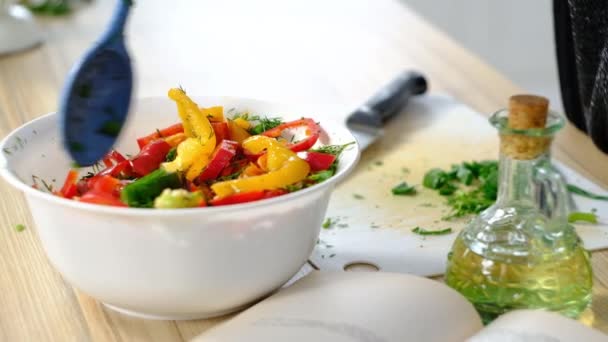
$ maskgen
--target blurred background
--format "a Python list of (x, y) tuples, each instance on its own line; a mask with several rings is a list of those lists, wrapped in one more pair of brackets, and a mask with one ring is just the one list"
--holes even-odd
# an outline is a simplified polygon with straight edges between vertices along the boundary
[(560, 99), (553, 30), (552, 0), (520, 0), (498, 1), (468, 0), (443, 0), (439, 1), (417, 0), (399, 0), (404, 4), (413, 9), (443, 31), (496, 68), (521, 87), (533, 93), (543, 94), (551, 100), (552, 108), (562, 111), (562, 104)]
[[(339, 99), (352, 107), (395, 75), (403, 66), (393, 51), (404, 43), (399, 41), (399, 30), (407, 29), (407, 23), (396, 23), (398, 16), (385, 18), (374, 15), (373, 10), (388, 6), (385, 1), (375, 2), (370, 0), (334, 1), (275, 1), (271, 0), (241, 1), (178, 0), (172, 1), (142, 0), (136, 6), (130, 21), (127, 40), (139, 73), (140, 95), (158, 94), (173, 85), (165, 84), (167, 79), (195, 88), (197, 92), (244, 94), (272, 99)], [(527, 91), (547, 96), (555, 109), (562, 110), (559, 90), (554, 46), (551, 0), (482, 1), (478, 0), (396, 0), (404, 7), (409, 7), (463, 46), (477, 55)], [(76, 58), (99, 35), (110, 15), (114, 0), (0, 0), (0, 4), (20, 2), (28, 6), (44, 26), (43, 38), (60, 49), (58, 58), (49, 57), (55, 72), (65, 74)], [(395, 46), (384, 46), (370, 34), (370, 28), (381, 26), (385, 31), (381, 34), (395, 40)], [(180, 38), (180, 31), (196, 31), (209, 46), (202, 46), (197, 42), (184, 43)], [(54, 35), (55, 27), (60, 27), (63, 21), (73, 26), (73, 31), (60, 33), (65, 40)], [(292, 93), (282, 85), (295, 80), (300, 83), (299, 93)], [(154, 25), (148, 21), (160, 13), (167, 19)], [(218, 74), (212, 65), (232, 65)], [(194, 4), (204, 11), (195, 15), (191, 13)], [(328, 87), (326, 77), (334, 78), (336, 85)], [(462, 96), (457, 89), (447, 89), (453, 96)], [(295, 21), (311, 23), (306, 27), (293, 25)], [(156, 52), (142, 55), (143, 50)], [(226, 79), (239, 80), (227, 84)], [(138, 68), (137, 61), (146, 61)], [(347, 55), (343, 51), (358, 51)], [(418, 47), (406, 45), (408, 49)]]

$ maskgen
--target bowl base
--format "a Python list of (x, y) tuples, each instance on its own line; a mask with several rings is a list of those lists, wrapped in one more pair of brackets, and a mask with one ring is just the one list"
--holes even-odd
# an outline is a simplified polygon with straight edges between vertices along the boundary
[(242, 306), (226, 310), (209, 313), (194, 313), (179, 315), (159, 315), (136, 311), (131, 310), (123, 308), (113, 305), (101, 302), (103, 305), (112, 310), (125, 315), (137, 318), (145, 319), (150, 320), (188, 320), (207, 319), (221, 316), (240, 311), (250, 306), (252, 304), (247, 304)]

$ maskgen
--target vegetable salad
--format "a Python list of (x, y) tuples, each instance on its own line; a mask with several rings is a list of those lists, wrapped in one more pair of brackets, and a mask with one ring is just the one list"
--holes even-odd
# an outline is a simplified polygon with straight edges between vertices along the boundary
[[(82, 202), (124, 207), (153, 208), (184, 208), (227, 205), (254, 201), (283, 195), (321, 182), (335, 175), (340, 153), (350, 144), (316, 147), (322, 128), (311, 118), (303, 118), (286, 123), (280, 119), (238, 114), (228, 118), (221, 107), (201, 108), (189, 98), (182, 88), (174, 88), (169, 91), (169, 98), (176, 103), (180, 122), (137, 139), (140, 151), (136, 156), (128, 158), (113, 149), (103, 159), (104, 169), (81, 176), (77, 169), (70, 169), (62, 188), (54, 193), (58, 196)], [(297, 131), (305, 131), (304, 138), (296, 140)]]

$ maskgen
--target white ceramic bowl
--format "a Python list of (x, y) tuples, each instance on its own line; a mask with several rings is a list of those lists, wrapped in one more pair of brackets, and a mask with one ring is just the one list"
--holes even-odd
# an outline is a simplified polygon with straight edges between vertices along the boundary
[[(150, 318), (187, 319), (210, 317), (238, 310), (277, 289), (295, 274), (308, 258), (316, 242), (331, 192), (337, 183), (352, 170), (359, 157), (358, 146), (346, 150), (341, 157), (337, 174), (327, 181), (295, 193), (256, 202), (222, 207), (164, 210), (107, 207), (63, 199), (32, 188), (32, 174), (57, 187), (61, 186), (70, 164), (58, 138), (57, 115), (49, 114), (26, 124), (10, 134), (1, 142), (0, 173), (10, 184), (24, 192), (39, 235), (49, 259), (67, 281), (79, 289), (117, 310)], [(194, 100), (201, 106), (223, 105), (225, 109), (247, 110), (253, 114), (279, 116), (287, 120), (308, 116), (320, 121), (326, 132), (320, 139), (323, 144), (343, 144), (356, 140), (344, 127), (318, 115), (285, 105), (240, 98), (222, 97), (201, 97)], [(158, 97), (138, 101), (117, 146), (118, 151), (133, 154), (137, 152), (136, 138), (178, 121), (174, 102)]]

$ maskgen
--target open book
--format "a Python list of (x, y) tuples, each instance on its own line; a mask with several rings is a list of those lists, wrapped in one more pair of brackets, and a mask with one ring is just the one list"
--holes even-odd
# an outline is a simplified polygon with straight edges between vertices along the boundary
[(291, 286), (280, 291), (224, 323), (198, 337), (195, 341), (249, 341), (253, 342), (284, 341), (380, 342), (399, 341), (470, 341), (474, 342), (565, 341), (580, 341), (591, 342), (608, 341), (608, 336), (589, 328), (578, 322), (550, 312), (525, 310), (513, 312), (503, 315), (485, 328), (472, 305), (458, 293), (440, 282), (410, 275), (386, 273), (338, 272), (313, 272)]

